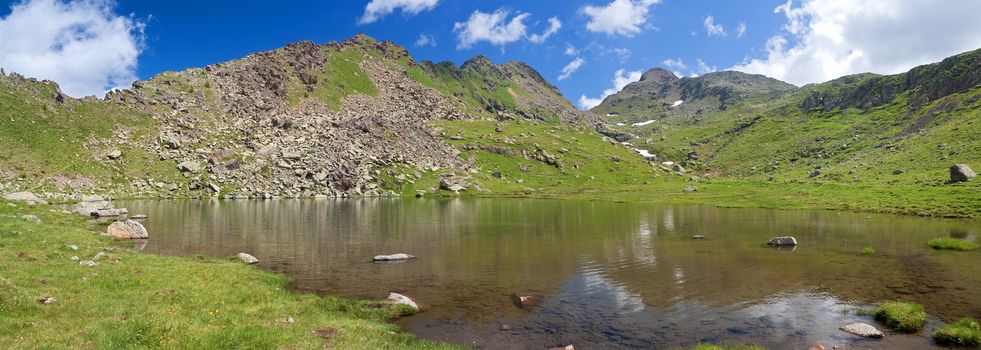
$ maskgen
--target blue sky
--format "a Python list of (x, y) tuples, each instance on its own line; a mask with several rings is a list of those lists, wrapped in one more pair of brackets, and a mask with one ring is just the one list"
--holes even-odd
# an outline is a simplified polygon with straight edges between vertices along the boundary
[[(979, 11), (978, 1), (951, 0), (943, 11), (926, 1), (910, 0), (890, 2), (858, 0), (751, 1), (617, 0), (539, 1), (376, 0), (372, 1), (262, 1), (179, 1), (29, 0), (8, 2), (0, 8), (0, 67), (54, 80), (77, 93), (128, 85), (129, 79), (145, 79), (163, 71), (185, 69), (225, 61), (302, 40), (319, 42), (341, 41), (360, 32), (405, 46), (417, 60), (462, 62), (480, 53), (499, 63), (512, 60), (525, 61), (560, 88), (574, 104), (586, 107), (648, 69), (682, 61), (667, 68), (686, 76), (731, 68), (773, 76), (799, 85), (827, 80), (841, 75), (866, 71), (893, 73), (963, 51), (981, 47), (981, 28), (969, 14)], [(90, 66), (105, 62), (104, 76), (69, 70), (74, 62), (62, 47), (74, 40), (75, 52), (90, 50), (100, 53), (70, 55), (92, 58)], [(560, 80), (564, 67), (575, 61), (581, 63), (576, 70)], [(10, 38), (52, 32), (18, 44)], [(69, 34), (80, 26), (90, 26), (85, 35)], [(959, 36), (941, 36), (944, 30), (966, 32)], [(897, 48), (890, 40), (911, 42)], [(394, 10), (373, 12), (368, 9), (386, 7)], [(496, 13), (501, 22), (489, 21)], [(424, 35), (430, 43), (419, 42)], [(892, 51), (903, 49), (904, 56)]]

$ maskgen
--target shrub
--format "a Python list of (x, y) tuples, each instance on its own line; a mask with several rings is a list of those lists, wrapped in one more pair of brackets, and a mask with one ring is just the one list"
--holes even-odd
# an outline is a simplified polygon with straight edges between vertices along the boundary
[(946, 346), (964, 346), (971, 347), (981, 345), (981, 329), (978, 322), (970, 318), (963, 318), (957, 322), (946, 325), (934, 331), (933, 337), (938, 344)]

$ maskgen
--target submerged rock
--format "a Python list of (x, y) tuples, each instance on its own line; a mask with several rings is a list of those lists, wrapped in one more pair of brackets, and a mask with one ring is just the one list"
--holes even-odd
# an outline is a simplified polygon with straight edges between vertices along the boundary
[(703, 235), (693, 235), (691, 238), (694, 240), (704, 240), (705, 238), (705, 236)]
[(772, 246), (796, 246), (797, 242), (796, 238), (791, 236), (786, 236), (782, 237), (775, 237), (770, 239), (767, 243), (767, 245)]
[(966, 164), (954, 164), (949, 168), (950, 174), (950, 182), (965, 182), (972, 179), (976, 178), (976, 173)]
[(130, 219), (131, 220), (119, 221), (115, 222), (108, 226), (106, 234), (117, 239), (148, 239), (148, 233), (144, 226), (138, 222)]
[(512, 302), (517, 306), (521, 308), (526, 309), (536, 306), (539, 302), (539, 298), (534, 296), (526, 295), (519, 295), (514, 292), (511, 296)]
[(378, 255), (373, 257), (373, 261), (393, 261), (406, 260), (411, 259), (416, 257), (414, 256), (403, 253), (396, 253), (398, 254), (384, 255)]
[(410, 307), (416, 312), (420, 310), (419, 306), (415, 301), (408, 297), (404, 295), (394, 292), (390, 292), (387, 299), (395, 303), (395, 304), (399, 304), (406, 305)]
[(240, 253), (236, 256), (247, 264), (255, 264), (259, 262), (259, 260), (253, 256), (247, 253)]
[(843, 331), (857, 336), (871, 338), (882, 338), (885, 334), (873, 326), (865, 323), (853, 323), (839, 328)]

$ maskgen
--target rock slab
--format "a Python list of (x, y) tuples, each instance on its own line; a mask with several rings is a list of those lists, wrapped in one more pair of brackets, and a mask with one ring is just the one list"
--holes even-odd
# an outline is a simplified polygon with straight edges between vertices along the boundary
[(148, 239), (148, 233), (143, 225), (136, 221), (130, 219), (123, 221), (117, 221), (108, 226), (106, 234), (117, 239)]
[(4, 199), (12, 201), (20, 201), (28, 203), (29, 205), (38, 204), (47, 204), (47, 202), (35, 194), (31, 192), (15, 192), (13, 193), (9, 193), (4, 195)]
[(403, 253), (396, 253), (398, 254), (384, 255), (378, 255), (373, 257), (373, 261), (391, 261), (406, 260), (411, 259), (416, 257), (414, 256)]
[(247, 253), (240, 253), (236, 256), (244, 262), (248, 264), (255, 264), (259, 262), (259, 260), (253, 256)]
[(873, 326), (865, 323), (853, 323), (842, 327), (839, 329), (845, 332), (850, 334), (862, 337), (871, 338), (882, 338), (884, 335), (884, 333)]

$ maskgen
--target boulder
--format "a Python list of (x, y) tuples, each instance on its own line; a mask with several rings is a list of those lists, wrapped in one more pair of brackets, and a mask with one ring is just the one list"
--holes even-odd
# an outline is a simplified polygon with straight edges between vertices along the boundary
[(43, 223), (37, 216), (33, 215), (23, 215), (22, 214), (21, 219), (34, 223), (39, 224), (43, 224)]
[(394, 292), (390, 292), (387, 298), (389, 300), (396, 304), (400, 304), (410, 306), (416, 313), (420, 310), (419, 306), (415, 301), (408, 297), (404, 295)]
[(672, 170), (676, 172), (683, 173), (687, 171), (679, 164), (676, 163), (672, 165)]
[(26, 192), (19, 192), (9, 193), (4, 195), (4, 199), (12, 201), (20, 201), (25, 202), (30, 205), (36, 204), (47, 204), (47, 202), (33, 193), (24, 191)]
[(873, 326), (865, 323), (853, 323), (842, 327), (839, 329), (850, 334), (862, 337), (871, 338), (882, 338), (884, 335), (884, 333)]
[(126, 220), (124, 221), (117, 221), (108, 226), (107, 231), (105, 235), (111, 236), (117, 239), (148, 239), (148, 233), (144, 226), (138, 222), (133, 220)]
[(191, 160), (186, 161), (182, 162), (178, 165), (178, 169), (182, 172), (186, 172), (195, 173), (201, 170), (201, 163)]
[(236, 256), (247, 264), (255, 264), (259, 262), (259, 260), (253, 256), (247, 253), (240, 253)]
[(81, 261), (80, 264), (82, 266), (89, 267), (96, 266), (97, 264), (96, 262), (92, 261)]
[(965, 182), (970, 180), (976, 178), (976, 173), (966, 164), (953, 164), (949, 169), (951, 182)]
[(449, 176), (445, 176), (440, 178), (439, 185), (440, 189), (456, 192), (465, 191), (469, 185), (467, 183), (461, 180)]
[(796, 238), (791, 236), (785, 236), (781, 237), (775, 237), (770, 239), (767, 243), (767, 245), (772, 246), (796, 246), (797, 242)]
[(696, 186), (692, 185), (688, 185), (682, 190), (685, 192), (694, 192), (698, 190)]
[(398, 254), (384, 255), (378, 255), (373, 257), (373, 261), (393, 261), (406, 260), (411, 259), (416, 257), (414, 256), (403, 253), (396, 253)]
[(514, 305), (524, 309), (529, 309), (539, 304), (539, 298), (534, 296), (528, 295), (519, 295), (516, 293), (512, 293), (511, 298)]
[(122, 153), (119, 149), (115, 149), (106, 153), (106, 157), (111, 160), (116, 160), (121, 158), (122, 157)]

